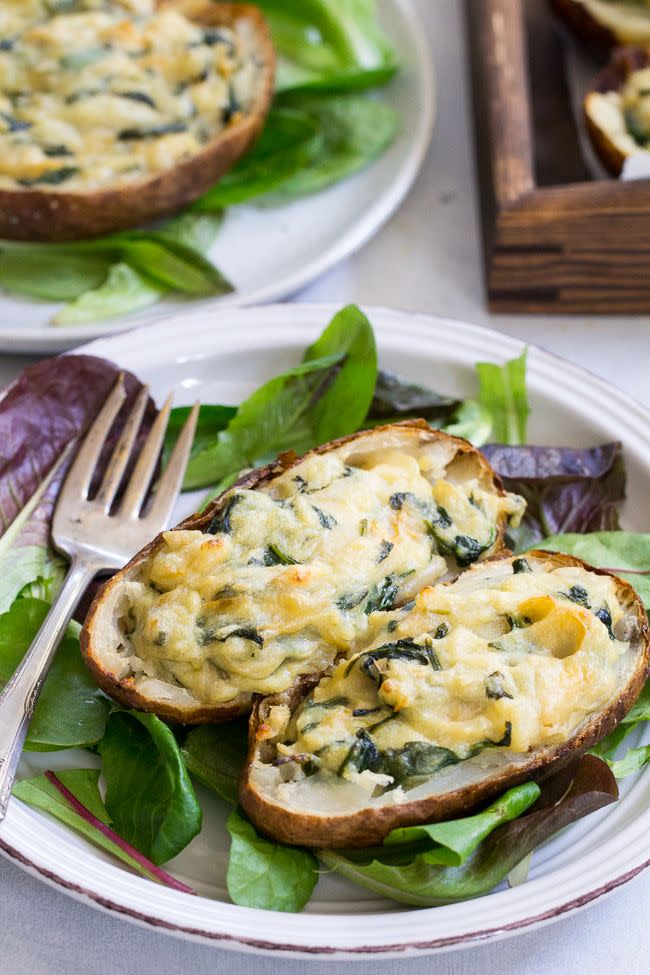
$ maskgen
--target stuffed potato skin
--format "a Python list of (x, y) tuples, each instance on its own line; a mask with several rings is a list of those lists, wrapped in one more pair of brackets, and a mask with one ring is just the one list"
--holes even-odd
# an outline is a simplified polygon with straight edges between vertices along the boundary
[[(164, 535), (159, 535), (122, 570), (104, 585), (95, 598), (85, 622), (81, 636), (83, 656), (99, 685), (111, 696), (126, 705), (154, 712), (166, 719), (192, 724), (226, 721), (251, 710), (254, 693), (239, 693), (227, 702), (205, 705), (196, 699), (180, 701), (178, 695), (163, 688), (161, 693), (154, 696), (141, 693), (135, 674), (118, 675), (123, 660), (113, 653), (122, 638), (117, 617), (128, 585), (159, 552), (165, 543)], [(467, 442), (431, 429), (424, 421), (408, 421), (348, 436), (321, 446), (300, 458), (286, 453), (270, 466), (249, 472), (219, 498), (215, 499), (204, 513), (190, 518), (178, 526), (178, 530), (205, 533), (216, 518), (223, 517), (234, 492), (264, 490), (284, 476), (284, 484), (292, 480), (290, 474), (298, 466), (322, 460), (327, 462), (366, 452), (373, 455), (376, 447), (399, 444), (414, 451), (422, 448), (442, 450), (446, 456), (461, 464), (467, 464), (491, 493), (497, 505), (507, 505), (508, 496), (483, 456)], [(507, 515), (503, 509), (494, 528), (493, 538), (486, 557), (503, 552)], [(428, 552), (432, 541), (425, 535), (426, 545)], [(320, 672), (323, 666), (310, 669)], [(285, 686), (293, 684), (293, 676)], [(384, 572), (382, 562), (378, 570)], [(300, 669), (294, 675), (300, 677)]]
[(258, 8), (251, 5), (225, 3), (213, 4), (206, 0), (163, 0), (158, 5), (161, 10), (175, 9), (193, 23), (209, 29), (232, 26), (243, 19), (250, 24), (256, 40), (256, 56), (261, 67), (259, 81), (249, 110), (207, 141), (198, 152), (167, 167), (127, 182), (118, 179), (111, 185), (66, 190), (64, 185), (47, 188), (26, 185), (16, 188), (0, 187), (0, 237), (26, 241), (76, 241), (135, 227), (172, 215), (202, 195), (221, 178), (254, 143), (261, 131), (273, 97), (275, 70), (275, 55), (268, 27)]
[(583, 109), (587, 129), (595, 151), (606, 168), (614, 176), (620, 176), (626, 161), (632, 154), (643, 150), (629, 130), (620, 96), (631, 77), (650, 66), (650, 49), (645, 47), (626, 47), (615, 50), (608, 64), (595, 79), (592, 89), (585, 96)]
[(550, 6), (557, 15), (584, 44), (598, 50), (609, 49), (621, 44), (641, 44), (650, 43), (650, 8), (646, 14), (639, 10), (638, 5), (617, 3), (610, 0), (549, 0)]
[[(281, 842), (326, 849), (367, 847), (379, 845), (391, 830), (470, 814), (474, 809), (509, 788), (529, 779), (541, 779), (570, 763), (610, 732), (628, 712), (640, 693), (648, 676), (650, 661), (650, 644), (646, 614), (638, 595), (627, 582), (612, 576), (620, 603), (624, 607), (633, 632), (634, 667), (613, 700), (586, 721), (565, 741), (558, 745), (534, 749), (520, 761), (487, 772), (476, 781), (417, 799), (384, 804), (375, 804), (347, 813), (315, 813), (283, 803), (260, 787), (261, 779), (255, 770), (270, 758), (274, 708), (286, 706), (293, 714), (317, 684), (317, 680), (307, 680), (281, 695), (258, 701), (251, 717), (248, 760), (240, 791), (240, 802), (257, 828)], [(534, 550), (526, 556), (545, 563), (549, 568), (577, 567), (599, 576), (607, 576), (605, 572), (590, 567), (574, 557)], [(467, 575), (485, 570), (476, 566)]]

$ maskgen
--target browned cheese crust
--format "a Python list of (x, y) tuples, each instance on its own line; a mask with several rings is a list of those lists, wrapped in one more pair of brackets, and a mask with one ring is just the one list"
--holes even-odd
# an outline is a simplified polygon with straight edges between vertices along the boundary
[[(171, 721), (190, 724), (222, 723), (251, 712), (252, 698), (247, 696), (224, 706), (181, 708), (166, 702), (145, 698), (135, 688), (133, 679), (118, 680), (105, 668), (97, 651), (99, 616), (103, 605), (121, 585), (130, 572), (136, 569), (160, 547), (164, 538), (159, 534), (121, 570), (98, 591), (90, 607), (80, 635), (82, 656), (98, 684), (108, 695), (124, 705), (144, 711), (152, 711), (161, 717)], [(236, 488), (257, 489), (311, 455), (327, 453), (364, 435), (360, 432), (329, 442), (300, 457), (292, 452), (284, 453), (274, 462), (262, 468), (252, 470), (239, 479), (233, 486), (212, 501), (204, 512), (192, 516), (179, 524), (176, 528), (205, 531), (212, 520), (225, 506), (231, 491)], [(425, 420), (412, 420), (374, 428), (372, 434), (379, 434), (395, 426), (413, 430), (420, 437), (432, 442), (443, 439), (454, 444), (459, 452), (474, 455), (481, 469), (490, 479), (500, 495), (506, 494), (500, 481), (485, 458), (467, 441), (431, 429)], [(498, 530), (497, 553), (507, 552), (504, 541), (506, 520), (504, 515)]]
[[(631, 608), (639, 628), (633, 642), (638, 649), (638, 661), (629, 680), (613, 703), (587, 723), (570, 739), (559, 747), (541, 749), (515, 770), (506, 769), (495, 773), (485, 780), (450, 792), (396, 805), (363, 809), (349, 815), (317, 815), (293, 812), (260, 793), (250, 782), (251, 765), (264, 747), (263, 736), (258, 739), (258, 732), (274, 704), (288, 704), (293, 711), (317, 681), (304, 681), (289, 691), (257, 702), (250, 720), (248, 761), (240, 789), (240, 801), (248, 816), (259, 830), (279, 841), (289, 844), (328, 849), (378, 846), (392, 829), (434, 822), (467, 815), (505, 790), (530, 779), (540, 780), (571, 762), (607, 735), (621, 720), (636, 701), (648, 677), (650, 666), (650, 644), (647, 615), (641, 601), (631, 584), (614, 575), (620, 602)], [(547, 558), (552, 566), (578, 566), (601, 575), (609, 575), (571, 556), (540, 551), (527, 553), (533, 556)]]
[(261, 132), (273, 97), (275, 74), (275, 55), (268, 26), (258, 8), (248, 4), (213, 3), (208, 0), (161, 0), (159, 6), (173, 6), (194, 22), (208, 26), (227, 27), (244, 18), (253, 24), (257, 40), (258, 55), (265, 72), (251, 111), (205, 145), (200, 153), (166, 170), (135, 183), (111, 189), (82, 191), (0, 190), (0, 237), (28, 241), (74, 241), (136, 227), (173, 214), (198, 198), (218, 182), (251, 147)]

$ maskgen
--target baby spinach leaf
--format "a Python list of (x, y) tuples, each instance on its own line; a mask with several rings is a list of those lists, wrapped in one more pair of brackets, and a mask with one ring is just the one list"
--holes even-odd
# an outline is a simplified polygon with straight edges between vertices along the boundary
[(227, 825), (231, 838), (231, 847), (227, 875), (227, 887), (232, 900), (236, 905), (286, 912), (299, 912), (308, 901), (318, 879), (318, 863), (313, 853), (303, 848), (285, 846), (260, 835), (238, 807), (230, 814)]
[(223, 799), (233, 805), (237, 803), (239, 781), (245, 764), (248, 747), (248, 720), (243, 719), (222, 725), (203, 725), (192, 730), (186, 738), (181, 750), (183, 759), (189, 771), (205, 786), (213, 790)]
[(210, 261), (193, 248), (164, 234), (149, 233), (140, 235), (134, 233), (127, 238), (122, 239), (120, 248), (123, 260), (138, 271), (164, 286), (193, 295), (225, 294), (232, 291), (233, 287)]
[(637, 590), (646, 608), (650, 608), (650, 534), (615, 531), (604, 531), (585, 534), (572, 533), (553, 535), (539, 542), (539, 547), (553, 551), (573, 555), (599, 568), (608, 569), (623, 577)]
[(273, 378), (263, 385), (241, 404), (226, 428), (221, 430), (212, 444), (191, 459), (185, 477), (185, 488), (195, 488), (215, 483), (248, 466), (253, 466), (258, 459), (290, 448), (300, 420), (328, 384), (343, 356), (338, 354), (305, 363)]
[(548, 536), (571, 533), (586, 533), (617, 529), (619, 525), (619, 507), (625, 496), (626, 477), (621, 444), (612, 443), (586, 449), (534, 446), (519, 446), (485, 445), (483, 452), (508, 489), (520, 494), (526, 499), (527, 509), (520, 528), (509, 531), (510, 547), (521, 552)]
[[(78, 639), (79, 628), (77, 624), (71, 623), (58, 649), (32, 719), (25, 747), (33, 751), (45, 751), (94, 745), (102, 739), (110, 703), (99, 689), (82, 661)], [(7, 682), (30, 646), (50, 608), (49, 604), (41, 599), (29, 598), (17, 598), (9, 611), (0, 615), (0, 687)]]
[(285, 92), (288, 99), (297, 94), (330, 95), (342, 95), (361, 92), (387, 85), (395, 77), (399, 70), (398, 64), (391, 63), (375, 68), (342, 69), (333, 74), (317, 77), (313, 74), (290, 67), (281, 65), (278, 74), (279, 101), (281, 105)]
[(243, 203), (277, 188), (304, 167), (308, 166), (320, 149), (320, 139), (317, 123), (308, 115), (300, 110), (276, 108), (269, 113), (261, 138), (252, 150), (210, 190), (192, 206), (194, 211), (211, 211), (217, 208)]
[[(200, 407), (196, 431), (191, 450), (191, 458), (194, 458), (213, 445), (219, 432), (226, 428), (237, 412), (237, 407), (205, 404)], [(167, 462), (179, 435), (191, 411), (191, 407), (177, 407), (172, 409), (165, 437), (163, 463)]]
[(153, 714), (130, 711), (114, 711), (109, 718), (99, 750), (104, 762), (106, 785), (105, 804), (119, 834), (156, 864), (164, 863), (178, 854), (201, 830), (202, 815), (177, 743), (169, 727)]
[(378, 373), (372, 402), (368, 414), (368, 419), (381, 421), (385, 423), (403, 419), (422, 418), (437, 424), (449, 419), (460, 405), (460, 401), (455, 398), (442, 395), (420, 385), (412, 383), (389, 371), (380, 369)]
[(266, 206), (282, 205), (291, 200), (320, 191), (354, 174), (374, 161), (394, 141), (398, 126), (397, 115), (391, 107), (381, 102), (350, 95), (330, 97), (312, 97), (296, 96), (287, 104), (306, 113), (318, 127), (322, 141), (318, 155), (260, 202)]
[(391, 46), (379, 28), (375, 0), (307, 0), (299, 5), (289, 0), (256, 0), (270, 23), (275, 48), (281, 56), (278, 74), (277, 85), (280, 90), (296, 86), (344, 85), (346, 79), (365, 74), (376, 74), (376, 84), (394, 72), (394, 60)]
[(159, 300), (168, 289), (155, 283), (125, 263), (119, 262), (110, 266), (106, 279), (96, 290), (88, 290), (75, 300), (67, 305), (52, 318), (53, 325), (79, 325), (127, 314), (148, 306)]
[(480, 402), (491, 414), (493, 423), (492, 436), (496, 443), (515, 445), (525, 444), (527, 439), (527, 422), (530, 411), (526, 386), (526, 349), (520, 356), (507, 362), (501, 366), (494, 363), (477, 363), (476, 367), (480, 386)]
[[(428, 862), (423, 854), (418, 854), (407, 862), (394, 864), (375, 859), (370, 863), (357, 862), (345, 854), (329, 850), (318, 850), (318, 856), (325, 864), (347, 878), (384, 896), (419, 907), (428, 907), (460, 901), (486, 894), (503, 881), (514, 867), (543, 842), (568, 825), (616, 800), (619, 796), (615, 779), (605, 763), (593, 756), (585, 756), (577, 763), (571, 787), (560, 801), (546, 805), (539, 802), (529, 811), (497, 827), (469, 855), (460, 866), (449, 866)], [(542, 785), (542, 799), (553, 786), (552, 779)]]
[(353, 431), (362, 424), (372, 398), (376, 373), (376, 350), (372, 326), (357, 306), (349, 306), (337, 314), (318, 340), (307, 350), (302, 364), (272, 379), (257, 390), (237, 408), (215, 406), (202, 410), (197, 438), (185, 479), (185, 489), (200, 487), (230, 478), (239, 470), (288, 449), (306, 450), (321, 442)]
[(304, 363), (332, 355), (344, 357), (342, 365), (332, 382), (315, 404), (310, 414), (315, 444), (323, 443), (352, 432), (362, 425), (372, 401), (377, 377), (377, 353), (373, 329), (364, 313), (356, 305), (350, 305), (339, 311), (322, 335), (305, 351)]
[(85, 292), (99, 287), (106, 278), (110, 267), (110, 258), (100, 254), (75, 254), (61, 255), (54, 261), (51, 253), (32, 249), (27, 245), (17, 245), (0, 250), (0, 287), (41, 299), (56, 301), (66, 301), (77, 298)]

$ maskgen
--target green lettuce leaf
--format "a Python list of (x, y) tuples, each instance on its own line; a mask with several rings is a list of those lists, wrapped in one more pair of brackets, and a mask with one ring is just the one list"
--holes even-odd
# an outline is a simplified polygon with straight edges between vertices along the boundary
[(623, 577), (637, 590), (646, 608), (650, 608), (650, 534), (619, 531), (604, 531), (585, 534), (571, 533), (551, 536), (540, 541), (536, 547), (573, 555), (599, 568), (608, 569)]
[[(560, 801), (547, 805), (538, 804), (525, 814), (498, 827), (476, 847), (460, 866), (448, 866), (427, 862), (424, 855), (419, 854), (404, 863), (392, 864), (374, 860), (370, 863), (358, 862), (337, 851), (319, 850), (318, 857), (328, 866), (347, 878), (382, 895), (404, 903), (420, 907), (428, 907), (461, 901), (484, 895), (506, 879), (508, 875), (529, 853), (564, 827), (616, 800), (618, 794), (615, 779), (605, 763), (593, 756), (584, 756), (577, 765), (571, 786)], [(552, 781), (543, 784), (543, 790), (555, 792)]]
[(66, 301), (78, 298), (85, 292), (99, 287), (105, 280), (111, 264), (111, 258), (100, 254), (77, 254), (61, 255), (54, 261), (50, 253), (39, 250), (31, 250), (23, 246), (0, 250), (0, 287), (36, 298), (53, 301)]
[[(101, 740), (105, 729), (110, 703), (97, 686), (81, 658), (78, 623), (71, 623), (57, 651), (31, 721), (25, 748), (32, 751), (43, 751), (92, 746)], [(42, 600), (28, 597), (16, 599), (9, 611), (0, 616), (0, 688), (8, 681), (30, 646), (50, 608), (49, 604)]]
[[(78, 814), (66, 801), (56, 787), (43, 776), (39, 775), (16, 782), (12, 791), (13, 795), (30, 806), (43, 811), (73, 829), (95, 845), (119, 859), (132, 869), (150, 879), (155, 879), (138, 862)], [(59, 771), (56, 776), (94, 816), (106, 825), (111, 825), (111, 819), (102, 801), (98, 785), (100, 770), (91, 768)]]
[[(384, 841), (389, 853), (403, 854), (404, 847), (414, 843), (427, 845), (421, 855), (427, 863), (456, 867), (461, 866), (476, 849), (480, 843), (498, 827), (519, 817), (540, 797), (540, 788), (536, 783), (526, 782), (509, 790), (483, 811), (473, 816), (439, 823), (393, 830)], [(383, 858), (378, 854), (377, 859)]]
[(530, 411), (526, 386), (526, 350), (520, 356), (500, 366), (494, 363), (481, 362), (476, 365), (480, 388), (480, 402), (491, 414), (493, 423), (492, 438), (497, 443), (516, 445), (527, 443), (527, 422)]
[(466, 400), (459, 407), (452, 418), (451, 422), (444, 424), (441, 428), (448, 434), (466, 439), (475, 446), (480, 447), (487, 443), (492, 434), (493, 426), (492, 413), (484, 404), (474, 400)]
[(169, 290), (155, 283), (125, 263), (119, 262), (112, 265), (104, 282), (94, 290), (88, 290), (74, 301), (68, 304), (52, 318), (52, 324), (65, 326), (85, 324), (134, 312), (155, 303)]

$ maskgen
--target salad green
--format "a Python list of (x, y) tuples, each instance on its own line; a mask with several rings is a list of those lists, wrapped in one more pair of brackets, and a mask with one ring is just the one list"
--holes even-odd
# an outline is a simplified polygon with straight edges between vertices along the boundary
[[(72, 625), (57, 654), (30, 730), (28, 748), (46, 750), (86, 747), (93, 753), (83, 767), (60, 773), (64, 790), (51, 773), (16, 783), (15, 796), (57, 818), (152, 880), (174, 884), (158, 867), (184, 849), (201, 829), (202, 811), (193, 780), (230, 807), (231, 855), (227, 875), (229, 894), (236, 904), (286, 911), (301, 910), (318, 880), (318, 862), (361, 885), (407, 904), (431, 906), (485, 894), (525, 865), (532, 851), (559, 830), (617, 798), (616, 778), (637, 771), (650, 761), (650, 746), (641, 744), (624, 753), (626, 736), (650, 719), (650, 685), (612, 734), (571, 767), (548, 778), (541, 787), (529, 781), (510, 789), (486, 808), (462, 819), (394, 830), (380, 847), (369, 850), (312, 851), (286, 847), (258, 834), (236, 805), (238, 785), (247, 750), (247, 723), (172, 729), (154, 715), (120, 709), (100, 692), (81, 663), (76, 625)], [(478, 364), (474, 397), (461, 401), (379, 369), (373, 328), (365, 315), (354, 305), (341, 310), (294, 367), (266, 382), (239, 405), (203, 405), (185, 486), (208, 488), (234, 480), (241, 469), (290, 449), (304, 451), (328, 439), (377, 424), (423, 415), (431, 424), (482, 443), (490, 436), (504, 440), (483, 449), (510, 488), (525, 490), (532, 503), (517, 550), (539, 546), (543, 524), (572, 524), (577, 530), (546, 538), (541, 544), (624, 574), (650, 604), (650, 535), (590, 528), (615, 525), (626, 484), (620, 444), (583, 449), (522, 446), (529, 411), (524, 355), (508, 364)], [(13, 431), (14, 450), (0, 469), (0, 566), (15, 557), (19, 568), (0, 585), (0, 683), (7, 680), (33, 637), (61, 576), (60, 565), (46, 544), (54, 500), (64, 470), (67, 445), (82, 433), (115, 377), (115, 366), (89, 357), (71, 356), (30, 367), (0, 403), (0, 433)], [(173, 411), (165, 450), (170, 451), (188, 411), (184, 408)], [(100, 763), (106, 785), (102, 799), (96, 767)], [(33, 444), (32, 462), (24, 462), (24, 444)], [(128, 376), (129, 396), (134, 396), (140, 384)]]
[(176, 740), (170, 728), (153, 714), (115, 709), (109, 716), (104, 736), (99, 746), (106, 783), (105, 805), (120, 835), (142, 852), (157, 865), (168, 861), (181, 851), (201, 829), (202, 815)]

